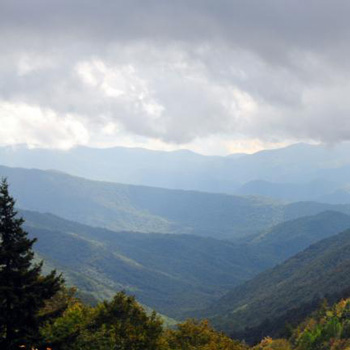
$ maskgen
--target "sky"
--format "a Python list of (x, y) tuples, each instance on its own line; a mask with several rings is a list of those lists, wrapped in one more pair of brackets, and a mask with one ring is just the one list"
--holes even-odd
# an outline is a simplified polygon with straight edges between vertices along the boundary
[(185, 148), (205, 154), (224, 154), (240, 152), (251, 152), (301, 142), (334, 144), (350, 140), (350, 20), (350, 2), (346, 0), (175, 0), (29, 0), (0, 0), (0, 145), (26, 144), (30, 147), (38, 147), (68, 149), (78, 145), (97, 147), (127, 146), (166, 150)]

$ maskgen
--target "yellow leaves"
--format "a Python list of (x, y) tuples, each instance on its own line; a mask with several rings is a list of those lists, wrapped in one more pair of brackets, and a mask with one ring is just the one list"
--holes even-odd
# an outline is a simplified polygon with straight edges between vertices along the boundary
[(247, 349), (244, 345), (231, 339), (222, 333), (216, 331), (212, 328), (207, 320), (200, 321), (192, 320), (188, 320), (185, 322), (178, 325), (177, 330), (169, 330), (165, 333), (165, 337), (167, 344), (169, 350), (240, 350)]
[(333, 317), (334, 314), (333, 313), (331, 310), (329, 310), (326, 312), (326, 316), (330, 318)]
[(80, 302), (76, 301), (75, 303), (70, 305), (63, 313), (62, 317), (57, 318), (54, 322), (47, 322), (41, 329), (41, 334), (44, 338), (47, 343), (54, 343), (60, 340), (72, 338), (72, 334), (78, 333), (84, 326), (91, 316), (92, 312), (92, 308), (88, 307), (84, 305)]
[(253, 347), (253, 349), (251, 350), (291, 350), (292, 348), (290, 344), (287, 340), (283, 339), (279, 339), (273, 340), (273, 339), (269, 337), (265, 337), (257, 346)]
[(297, 328), (294, 332), (292, 339), (296, 350), (314, 350), (318, 349), (337, 350), (350, 350), (350, 299), (344, 299), (332, 306), (329, 306), (324, 303), (321, 309)]
[(109, 302), (104, 302), (95, 307), (88, 307), (77, 301), (71, 304), (63, 314), (52, 323), (49, 323), (41, 330), (47, 344), (52, 344), (54, 349), (67, 350), (109, 350), (113, 349), (124, 350), (162, 350), (158, 345), (161, 338), (162, 331), (161, 322), (155, 314), (149, 316), (137, 302), (133, 297), (129, 297), (124, 293), (119, 293)]

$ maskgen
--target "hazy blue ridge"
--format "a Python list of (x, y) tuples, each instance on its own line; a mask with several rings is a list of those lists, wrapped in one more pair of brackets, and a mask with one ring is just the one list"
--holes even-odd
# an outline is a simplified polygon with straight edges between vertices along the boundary
[(279, 149), (262, 151), (254, 154), (235, 154), (224, 157), (202, 155), (186, 150), (181, 150), (172, 152), (154, 151), (138, 148), (119, 147), (100, 149), (85, 147), (76, 147), (69, 150), (32, 149), (22, 146), (0, 148), (0, 164), (13, 167), (35, 168), (45, 170), (55, 170), (94, 180), (176, 189), (195, 190), (207, 192), (265, 196), (292, 201), (321, 201), (333, 203), (350, 203), (348, 192), (349, 187), (350, 163), (348, 155), (350, 151), (349, 143), (331, 147), (302, 144), (297, 144)]
[(7, 176), (10, 184), (11, 192), (17, 200), (18, 206), (24, 209), (42, 212), (50, 212), (63, 218), (92, 226), (104, 227), (116, 231), (160, 232), (165, 233), (189, 233), (217, 238), (234, 239), (256, 234), (284, 221), (304, 216), (314, 215), (327, 210), (350, 213), (350, 205), (334, 205), (311, 202), (302, 202), (287, 204), (259, 197), (247, 197), (230, 195), (178, 190), (171, 190), (141, 186), (127, 185), (88, 180), (57, 172), (32, 169), (12, 168), (0, 166), (0, 176)]

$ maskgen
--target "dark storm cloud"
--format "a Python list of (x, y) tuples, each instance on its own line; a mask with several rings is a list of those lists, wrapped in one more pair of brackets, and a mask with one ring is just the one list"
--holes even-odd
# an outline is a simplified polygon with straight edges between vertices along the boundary
[(274, 59), (292, 50), (318, 51), (322, 54), (329, 52), (336, 46), (344, 46), (349, 38), (349, 20), (350, 2), (338, 0), (334, 1), (314, 0), (303, 2), (299, 1), (271, 0), (262, 1), (258, 0), (245, 1), (223, 0), (182, 0), (172, 1), (150, 0), (130, 0), (126, 1), (108, 0), (101, 2), (85, 0), (62, 0), (56, 1), (34, 0), (28, 1), (12, 0), (1, 2), (1, 31), (16, 36), (20, 40), (32, 34), (33, 38), (55, 37), (58, 43), (62, 40), (82, 40), (107, 43), (122, 40), (176, 40), (188, 42), (198, 42), (218, 40), (239, 48), (246, 48)]
[(182, 0), (172, 1), (140, 0), (118, 1), (60, 0), (0, 1), (0, 42), (2, 54), (0, 61), (0, 100), (14, 104), (22, 103), (47, 109), (57, 114), (57, 122), (69, 114), (74, 115), (89, 133), (113, 123), (119, 131), (163, 140), (167, 142), (183, 143), (213, 135), (240, 135), (268, 140), (303, 139), (332, 142), (350, 138), (349, 68), (350, 6), (348, 1), (337, 1), (233, 0)]

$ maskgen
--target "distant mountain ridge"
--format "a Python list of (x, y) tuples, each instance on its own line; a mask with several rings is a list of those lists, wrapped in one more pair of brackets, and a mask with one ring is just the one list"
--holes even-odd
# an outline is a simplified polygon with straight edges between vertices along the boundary
[(32, 168), (44, 170), (57, 170), (77, 176), (95, 180), (175, 189), (194, 190), (214, 192), (233, 192), (239, 185), (228, 175), (222, 176), (221, 168), (227, 168), (225, 164), (230, 162), (223, 157), (209, 156), (204, 156), (188, 150), (182, 150), (169, 152), (148, 150), (140, 148), (117, 147), (101, 149), (78, 146), (69, 150), (29, 149), (23, 145), (15, 147), (0, 147), (0, 164), (11, 167)]
[(254, 154), (235, 154), (224, 157), (214, 156), (205, 156), (186, 150), (170, 152), (154, 151), (138, 148), (127, 148), (119, 147), (103, 149), (97, 149), (85, 147), (77, 147), (67, 151), (43, 149), (29, 149), (23, 146), (0, 148), (0, 164), (12, 167), (37, 168), (43, 170), (51, 169), (94, 180), (176, 189), (195, 190), (207, 192), (252, 195), (262, 195), (291, 201), (310, 200), (334, 203), (350, 203), (350, 197), (338, 191), (346, 191), (349, 184), (350, 164), (350, 143), (345, 143), (332, 147), (298, 144), (279, 149), (262, 151)]
[(169, 190), (158, 188), (108, 183), (83, 179), (57, 172), (4, 167), (0, 166), (0, 176), (8, 177), (14, 197), (17, 198), (19, 207), (30, 210), (41, 212), (49, 212), (66, 219), (75, 221), (92, 226), (98, 226), (117, 231), (159, 232), (164, 233), (190, 233), (202, 236), (208, 236), (233, 240), (238, 238), (256, 234), (281, 222), (304, 216), (314, 215), (327, 210), (331, 210), (350, 214), (350, 205), (333, 205), (309, 202), (285, 204), (262, 198), (177, 190)]
[(125, 230), (130, 231), (172, 233), (194, 233), (198, 235), (207, 236), (233, 238), (244, 234), (248, 231), (252, 233), (257, 232), (263, 227), (269, 226), (280, 217), (280, 206), (271, 200), (189, 191), (175, 190), (101, 182), (88, 180), (61, 173), (31, 169), (9, 168), (0, 166), (0, 176), (8, 177), (11, 188), (20, 208), (42, 212), (50, 212), (66, 219), (76, 221), (84, 224), (103, 227), (118, 231)]

